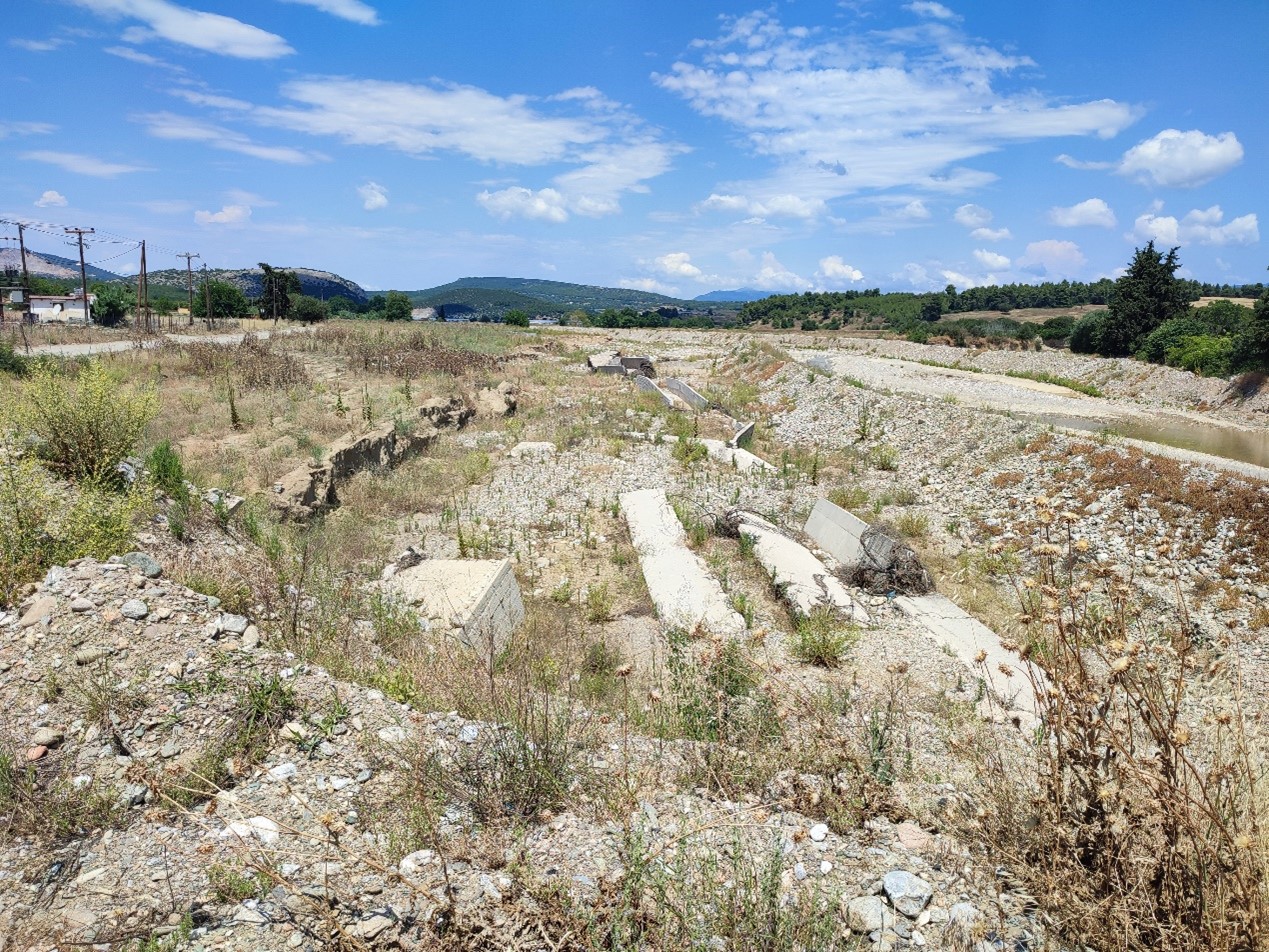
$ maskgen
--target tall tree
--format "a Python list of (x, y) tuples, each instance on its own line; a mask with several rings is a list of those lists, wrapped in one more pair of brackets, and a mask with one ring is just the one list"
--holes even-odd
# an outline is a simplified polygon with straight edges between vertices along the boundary
[(395, 321), (399, 320), (410, 321), (412, 314), (412, 304), (409, 298), (405, 293), (397, 291), (389, 291), (385, 299), (383, 310), (383, 315), (386, 320)]
[(204, 284), (200, 284), (196, 289), (193, 304), (193, 317), (206, 318), (207, 301), (210, 296), (212, 319), (219, 318), (237, 317), (249, 314), (251, 309), (247, 298), (237, 286), (228, 282), (210, 279)]
[(1175, 273), (1180, 266), (1176, 246), (1165, 254), (1157, 250), (1152, 240), (1144, 247), (1136, 250), (1126, 273), (1116, 281), (1108, 307), (1108, 313), (1099, 335), (1098, 350), (1103, 356), (1124, 356), (1134, 353), (1147, 335), (1170, 318), (1187, 312), (1192, 295), (1187, 284), (1176, 278)]
[(1234, 371), (1269, 370), (1269, 288), (1266, 288), (1255, 305), (1252, 315), (1245, 323), (1242, 329), (1235, 337), (1231, 364)]
[(292, 305), (292, 296), (302, 293), (298, 277), (294, 272), (278, 270), (261, 261), (259, 265), (262, 272), (262, 281), (261, 294), (258, 300), (261, 318), (278, 320), (289, 318)]

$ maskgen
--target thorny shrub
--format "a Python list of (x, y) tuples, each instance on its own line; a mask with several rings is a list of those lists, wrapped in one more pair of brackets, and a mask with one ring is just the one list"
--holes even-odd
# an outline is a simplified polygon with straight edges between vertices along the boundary
[(1132, 588), (1112, 570), (1089, 559), (1089, 543), (1074, 536), (1075, 514), (1056, 512), (1040, 497), (1031, 549), (1035, 574), (1015, 580), (1028, 638), (1018, 652), (1042, 667), (1047, 679), (1030, 672), (1042, 726), (1024, 754), (1021, 774), (1008, 753), (1017, 746), (992, 740), (980, 749), (982, 796), (973, 825), (1007, 854), (1066, 934), (1095, 949), (1252, 951), (1269, 947), (1264, 779), (1249, 712), (1243, 709), (1238, 681), (1230, 684), (1229, 699), (1202, 706), (1191, 700), (1191, 682), (1202, 674), (1210, 687), (1225, 677), (1218, 662), (1205, 671), (1183, 606), (1155, 624), (1134, 605)]

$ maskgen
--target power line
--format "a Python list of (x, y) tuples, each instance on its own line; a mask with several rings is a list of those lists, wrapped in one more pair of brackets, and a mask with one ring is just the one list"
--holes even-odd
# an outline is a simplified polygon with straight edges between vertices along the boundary
[(85, 234), (94, 234), (94, 229), (75, 228), (67, 227), (63, 230), (68, 234), (75, 234), (78, 240), (81, 280), (81, 297), (84, 317), (91, 322), (91, 317), (87, 297), (87, 289), (86, 270), (83, 247)]

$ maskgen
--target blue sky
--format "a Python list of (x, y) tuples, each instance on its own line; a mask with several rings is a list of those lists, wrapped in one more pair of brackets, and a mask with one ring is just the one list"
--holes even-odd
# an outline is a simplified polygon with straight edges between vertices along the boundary
[[(438, 0), (21, 0), (6, 10), (4, 106), (0, 108), (0, 216), (147, 240), (151, 269), (182, 264), (172, 253), (192, 250), (213, 267), (249, 266), (259, 261), (332, 270), (373, 289), (428, 287), (467, 275), (504, 275), (633, 287), (689, 298), (712, 289), (746, 287), (778, 291), (875, 287), (899, 290), (1113, 276), (1146, 240), (1179, 246), (1186, 276), (1233, 283), (1265, 281), (1269, 255), (1259, 236), (1269, 182), (1269, 123), (1264, 122), (1269, 5), (1259, 0), (1158, 0), (1149, 4), (1082, 0), (910, 0), (801, 0), (760, 6), (731, 0), (521, 3)], [(97, 241), (89, 257), (115, 270), (135, 270), (138, 256), (126, 242)], [(62, 241), (32, 233), (34, 249), (72, 254)]]

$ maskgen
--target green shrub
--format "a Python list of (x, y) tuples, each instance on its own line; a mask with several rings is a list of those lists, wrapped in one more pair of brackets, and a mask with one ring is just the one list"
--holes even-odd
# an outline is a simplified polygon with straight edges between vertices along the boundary
[(45, 366), (35, 368), (12, 412), (12, 423), (16, 430), (34, 435), (39, 455), (53, 471), (67, 478), (118, 485), (123, 481), (117, 467), (133, 450), (145, 427), (158, 410), (157, 397), (152, 387), (130, 388), (97, 361), (85, 363), (74, 380)]
[(889, 444), (880, 444), (872, 448), (869, 454), (869, 461), (876, 469), (887, 471), (893, 471), (898, 469), (899, 452), (895, 447)]
[(1184, 338), (1202, 336), (1209, 333), (1209, 325), (1194, 314), (1190, 314), (1171, 319), (1165, 322), (1147, 336), (1136, 354), (1138, 359), (1154, 363), (1164, 363), (1170, 350), (1179, 346)]
[(1088, 313), (1077, 322), (1071, 331), (1069, 345), (1072, 352), (1077, 353), (1095, 354), (1099, 352), (1102, 337), (1106, 324), (1108, 311), (1102, 310)]
[(177, 502), (189, 502), (189, 492), (181, 459), (167, 439), (155, 446), (147, 456), (145, 462), (146, 471), (156, 487)]
[(28, 362), (26, 358), (16, 353), (11, 341), (0, 341), (0, 373), (6, 373), (17, 376), (23, 376), (28, 371)]
[(1232, 338), (1202, 335), (1183, 338), (1167, 352), (1167, 361), (1168, 365), (1182, 368), (1209, 377), (1224, 377), (1230, 375), (1234, 344)]
[(811, 615), (800, 618), (796, 627), (792, 649), (795, 656), (806, 663), (828, 668), (836, 667), (844, 658), (850, 648), (858, 641), (859, 633), (855, 626), (843, 626), (834, 614), (827, 610), (818, 610)]

